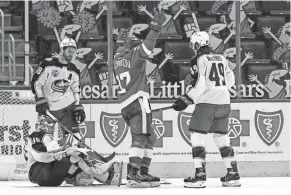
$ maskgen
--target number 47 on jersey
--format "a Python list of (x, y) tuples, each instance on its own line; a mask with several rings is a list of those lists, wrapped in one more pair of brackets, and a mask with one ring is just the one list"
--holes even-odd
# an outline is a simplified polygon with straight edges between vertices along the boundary
[(126, 87), (129, 83), (131, 81), (131, 77), (129, 73), (129, 71), (125, 71), (127, 72), (124, 72), (118, 75), (116, 75), (116, 78), (118, 82), (118, 84), (120, 88), (121, 89), (117, 92), (120, 94), (122, 94), (126, 93)]

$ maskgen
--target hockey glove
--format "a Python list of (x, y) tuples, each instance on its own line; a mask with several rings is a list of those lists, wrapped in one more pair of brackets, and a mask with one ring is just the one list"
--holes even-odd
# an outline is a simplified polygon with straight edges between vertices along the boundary
[(75, 105), (73, 112), (73, 116), (76, 123), (80, 124), (83, 123), (86, 117), (84, 110), (84, 107), (81, 105)]
[(155, 31), (160, 32), (162, 28), (162, 25), (166, 19), (165, 14), (161, 12), (157, 12), (154, 16), (153, 19), (150, 24), (150, 28)]
[(41, 98), (37, 98), (36, 101), (36, 112), (37, 112), (41, 115), (46, 115), (46, 111), (49, 107), (48, 103), (46, 99), (47, 98), (42, 97)]
[(173, 105), (173, 109), (177, 111), (181, 111), (186, 109), (189, 105), (194, 104), (193, 100), (187, 95), (183, 95), (181, 96), (177, 99)]

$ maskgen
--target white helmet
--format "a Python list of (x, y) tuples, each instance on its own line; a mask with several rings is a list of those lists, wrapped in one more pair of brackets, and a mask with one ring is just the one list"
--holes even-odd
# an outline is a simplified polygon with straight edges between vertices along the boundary
[(194, 50), (196, 54), (200, 47), (207, 46), (209, 46), (209, 36), (207, 32), (203, 31), (199, 32), (197, 32), (193, 33), (190, 39), (190, 48)]
[(77, 46), (75, 41), (73, 41), (75, 40), (71, 38), (67, 38), (67, 37), (63, 39), (60, 45), (60, 48), (63, 49), (65, 47), (75, 47), (77, 50)]

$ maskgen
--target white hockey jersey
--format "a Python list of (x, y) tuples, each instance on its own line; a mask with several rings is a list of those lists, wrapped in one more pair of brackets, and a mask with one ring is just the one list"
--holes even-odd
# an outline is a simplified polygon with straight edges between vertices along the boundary
[(230, 104), (230, 97), (228, 89), (232, 87), (235, 83), (235, 78), (233, 72), (229, 68), (227, 60), (221, 55), (217, 54), (205, 54), (198, 56), (194, 57), (191, 61), (191, 65), (192, 65), (190, 74), (193, 81), (192, 83), (193, 87), (187, 94), (192, 98), (195, 104), (203, 103), (212, 104), (216, 104), (220, 105), (225, 104)]
[(31, 87), (32, 91), (37, 98), (44, 97), (46, 98), (52, 111), (63, 109), (73, 103), (75, 100), (73, 93), (80, 92), (79, 80), (80, 72), (78, 68), (74, 64), (70, 63), (66, 64), (60, 63), (59, 59), (55, 58), (49, 58), (42, 61), (42, 62), (34, 75), (31, 83)]

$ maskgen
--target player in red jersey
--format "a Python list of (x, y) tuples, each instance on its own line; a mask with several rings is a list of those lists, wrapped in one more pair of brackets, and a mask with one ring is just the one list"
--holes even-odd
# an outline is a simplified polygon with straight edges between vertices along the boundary
[(121, 113), (124, 119), (131, 129), (132, 143), (129, 152), (129, 163), (127, 169), (127, 187), (156, 187), (160, 185), (160, 178), (149, 175), (149, 168), (153, 154), (153, 146), (156, 140), (156, 137), (151, 126), (152, 122), (152, 116), (149, 101), (149, 90), (147, 85), (146, 68), (146, 62), (149, 56), (155, 47), (158, 36), (165, 18), (163, 13), (159, 12), (155, 14), (153, 19), (150, 24), (150, 30), (144, 41), (142, 41), (136, 37), (128, 37), (128, 33), (121, 32), (117, 42), (119, 45), (114, 56), (114, 70), (115, 76), (118, 81), (120, 88), (118, 92), (118, 98), (122, 108)]

